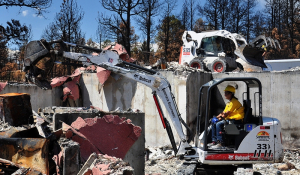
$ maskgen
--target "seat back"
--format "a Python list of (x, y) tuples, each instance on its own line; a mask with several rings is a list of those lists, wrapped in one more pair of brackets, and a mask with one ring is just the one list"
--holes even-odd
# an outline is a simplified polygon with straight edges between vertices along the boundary
[(251, 104), (251, 100), (245, 100), (243, 101), (244, 111), (244, 117), (243, 121), (244, 125), (246, 123), (251, 123), (252, 117), (252, 111)]
[(225, 125), (224, 128), (226, 134), (231, 135), (239, 135), (240, 132), (235, 124), (227, 124), (229, 125)]

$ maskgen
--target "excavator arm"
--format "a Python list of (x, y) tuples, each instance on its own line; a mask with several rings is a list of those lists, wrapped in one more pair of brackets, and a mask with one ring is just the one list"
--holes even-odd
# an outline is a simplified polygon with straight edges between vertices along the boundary
[[(158, 72), (130, 63), (121, 60), (116, 52), (108, 50), (103, 51), (98, 49), (99, 55), (93, 55), (63, 51), (60, 53), (63, 57), (78, 61), (81, 61), (85, 64), (93, 64), (101, 67), (143, 84), (151, 88), (152, 90), (153, 96), (164, 127), (167, 131), (173, 148), (177, 155), (183, 155), (187, 151), (184, 149), (191, 146), (188, 143), (192, 140), (192, 135), (191, 131), (187, 125), (182, 119), (175, 101), (175, 99), (171, 91), (171, 87), (169, 82)], [(48, 44), (44, 41), (31, 41), (26, 48), (25, 55), (27, 56), (25, 59), (25, 66), (35, 66), (28, 63), (35, 63), (43, 57), (49, 53), (49, 47), (45, 46)], [(171, 121), (180, 139), (180, 144), (178, 149), (176, 146), (174, 136), (171, 128), (168, 121), (164, 116), (157, 96), (161, 99), (160, 100), (165, 107)], [(96, 49), (85, 46), (81, 46), (74, 44), (60, 41), (58, 42), (65, 45), (69, 45), (77, 47), (81, 47), (88, 50), (95, 51)], [(186, 137), (182, 129), (182, 125), (186, 127), (188, 135), (188, 140)]]

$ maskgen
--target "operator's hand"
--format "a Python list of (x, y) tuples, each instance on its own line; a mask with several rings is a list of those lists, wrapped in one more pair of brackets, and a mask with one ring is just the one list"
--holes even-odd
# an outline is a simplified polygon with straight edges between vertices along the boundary
[(230, 111), (226, 111), (226, 113), (225, 111), (222, 117), (225, 118), (230, 114)]
[(222, 120), (222, 113), (220, 114), (216, 117), (219, 121)]
[(223, 115), (219, 115), (221, 116), (218, 116), (218, 120), (220, 121), (223, 120)]

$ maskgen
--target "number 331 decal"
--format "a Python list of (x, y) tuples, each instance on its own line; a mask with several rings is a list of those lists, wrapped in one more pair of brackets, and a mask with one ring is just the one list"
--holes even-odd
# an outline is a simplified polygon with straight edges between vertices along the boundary
[(259, 150), (264, 149), (270, 149), (270, 144), (257, 144), (257, 148), (255, 148)]

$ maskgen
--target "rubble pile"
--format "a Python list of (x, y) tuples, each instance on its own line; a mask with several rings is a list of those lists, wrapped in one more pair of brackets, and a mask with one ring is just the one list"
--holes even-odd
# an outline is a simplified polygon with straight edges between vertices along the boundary
[[(173, 61), (174, 62), (166, 62), (167, 66), (166, 65), (166, 69), (159, 69), (162, 66), (157, 66), (153, 67), (149, 66), (145, 66), (146, 68), (151, 69), (158, 69), (161, 71), (164, 70), (172, 71), (177, 75), (181, 75), (186, 76), (190, 74), (188, 73), (195, 72), (211, 72), (207, 69), (203, 70), (191, 67), (189, 65), (185, 64), (182, 65), (177, 62)], [(240, 68), (238, 67), (235, 69), (230, 71), (233, 72), (241, 72), (245, 71)]]
[(0, 120), (0, 133), (2, 131), (6, 131), (10, 129), (12, 127), (7, 123), (3, 122), (5, 121)]
[(171, 62), (167, 62), (166, 65), (167, 63), (166, 69), (159, 69), (162, 67), (160, 66), (155, 67), (147, 66), (146, 67), (146, 68), (151, 69), (158, 69), (161, 71), (165, 70), (167, 71), (171, 71), (176, 75), (187, 77), (190, 73), (195, 72), (205, 72), (205, 70), (202, 70), (191, 67), (187, 65), (181, 65), (177, 62), (173, 62), (175, 61)]
[[(30, 96), (27, 94), (4, 94), (0, 96), (0, 174), (58, 174), (62, 175), (77, 174), (83, 171), (88, 170), (85, 174), (95, 175), (104, 174), (125, 174), (131, 175), (135, 170), (122, 160), (131, 147), (141, 135), (141, 127), (133, 125), (130, 120), (123, 117), (121, 118), (117, 115), (110, 115), (94, 107), (88, 108), (48, 107), (37, 112), (33, 111), (30, 104)], [(89, 160), (92, 154), (94, 158), (94, 161)], [(81, 166), (89, 162), (89, 166)]]
[(298, 66), (296, 67), (294, 67), (287, 70), (281, 71), (279, 72), (285, 72), (289, 71), (293, 72), (296, 71), (300, 71), (300, 67)]
[(300, 157), (299, 152), (300, 154), (300, 149), (296, 149), (294, 150), (285, 150), (284, 153), (284, 158), (282, 163), (266, 164), (255, 164), (253, 168), (254, 171), (259, 172), (262, 174), (267, 175), (280, 174), (280, 173), (284, 175), (296, 175), (300, 174)]
[(164, 146), (162, 147), (155, 147), (157, 148), (148, 147), (146, 150), (146, 160), (147, 160), (145, 164), (145, 174), (148, 175), (159, 175), (157, 174), (166, 175), (172, 175), (176, 174), (177, 171), (184, 161), (185, 160), (181, 160), (177, 157), (175, 157), (175, 154), (171, 146)]
[[(179, 158), (174, 156), (174, 152), (170, 146), (165, 146), (163, 147), (158, 147), (154, 148), (148, 147), (146, 150), (147, 154), (146, 158), (147, 160), (145, 166), (145, 174), (150, 175), (173, 175), (178, 173), (178, 171), (184, 162), (184, 160), (180, 160)], [(242, 175), (253, 174), (254, 171), (256, 174), (269, 175), (279, 174), (286, 175), (296, 175), (300, 174), (300, 149), (293, 150), (284, 150), (284, 158), (282, 163), (264, 164), (253, 164), (253, 170), (238, 168), (234, 175)]]
[(133, 175), (134, 173), (133, 169), (128, 163), (123, 161), (122, 159), (106, 155), (92, 153), (78, 174), (79, 175), (93, 175), (91, 174), (98, 175), (104, 174), (117, 175), (121, 174), (128, 175)]
[(175, 72), (205, 72), (202, 70), (191, 67), (187, 65), (181, 65), (177, 62), (173, 62), (175, 61), (171, 62), (167, 62), (167, 70), (171, 70)]

